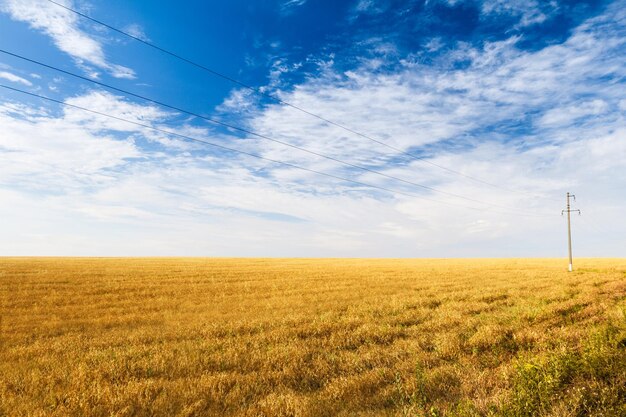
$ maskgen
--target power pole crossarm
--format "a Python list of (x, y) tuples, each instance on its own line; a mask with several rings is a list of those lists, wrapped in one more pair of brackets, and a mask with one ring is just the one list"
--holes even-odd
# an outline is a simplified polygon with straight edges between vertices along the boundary
[(581, 213), (579, 209), (571, 209), (570, 198), (574, 198), (572, 199), (576, 202), (575, 195), (571, 194), (568, 191), (566, 197), (567, 198), (566, 203), (566, 209), (561, 211), (563, 212), (560, 214), (567, 213), (568, 239), (568, 244), (569, 262), (568, 271), (571, 272), (573, 271), (573, 261), (572, 250), (571, 227), (571, 212), (576, 212)]

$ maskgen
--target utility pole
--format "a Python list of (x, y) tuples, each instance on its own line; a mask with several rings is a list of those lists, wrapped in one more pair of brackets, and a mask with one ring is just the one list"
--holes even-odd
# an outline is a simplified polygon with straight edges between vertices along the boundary
[(566, 209), (562, 211), (561, 216), (565, 211), (567, 214), (568, 238), (569, 265), (568, 269), (569, 273), (573, 271), (572, 242), (571, 239), (571, 219), (570, 212), (576, 212), (580, 215), (581, 213), (579, 209), (572, 210), (570, 204), (570, 198), (574, 198), (572, 199), (576, 202), (575, 195), (571, 194), (568, 191), (566, 197), (567, 198), (566, 205)]

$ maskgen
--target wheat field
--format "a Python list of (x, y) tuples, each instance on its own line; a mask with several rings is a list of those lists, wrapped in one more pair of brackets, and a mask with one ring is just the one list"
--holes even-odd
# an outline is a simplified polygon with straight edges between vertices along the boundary
[(589, 259), (577, 261), (575, 273), (567, 273), (564, 261), (551, 259), (449, 260), (141, 258), (0, 258), (0, 416), (304, 416), (532, 416), (626, 415), (626, 259)]

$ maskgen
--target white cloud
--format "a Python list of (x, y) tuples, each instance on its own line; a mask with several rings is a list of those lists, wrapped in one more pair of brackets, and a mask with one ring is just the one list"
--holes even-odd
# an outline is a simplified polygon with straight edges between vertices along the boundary
[(386, 2), (378, 2), (374, 0), (358, 0), (354, 6), (348, 19), (349, 21), (353, 22), (361, 15), (373, 15), (380, 14), (384, 12), (389, 8), (389, 4)]
[(375, 2), (372, 0), (359, 0), (355, 8), (357, 12), (362, 12), (366, 11), (375, 6)]
[(131, 24), (125, 27), (124, 31), (133, 36), (137, 38), (145, 41), (149, 41), (149, 39), (145, 33), (144, 29), (139, 25), (135, 23), (136, 24)]
[(287, 0), (283, 3), (283, 7), (296, 7), (304, 5), (307, 1), (308, 0)]
[(605, 113), (609, 109), (607, 104), (604, 100), (598, 99), (580, 102), (573, 105), (551, 109), (544, 114), (539, 121), (539, 123), (545, 126), (557, 127), (560, 126), (568, 126), (578, 119), (589, 116), (599, 116)]
[[(591, 256), (624, 256), (626, 225), (620, 221), (626, 199), (618, 191), (626, 188), (626, 122), (622, 113), (625, 92), (606, 79), (623, 79), (624, 69), (618, 52), (624, 48), (624, 13), (619, 5), (576, 29), (568, 41), (533, 53), (516, 49), (514, 38), (475, 49), (463, 44), (430, 67), (407, 60), (397, 72), (372, 71), (367, 64), (345, 73), (328, 64), (317, 78), (311, 78), (287, 91), (278, 92), (282, 98), (403, 149), (421, 152), (429, 161), (516, 191), (511, 192), (477, 183), (419, 161), (402, 159), (397, 153), (279, 105), (262, 108), (251, 102), (248, 126), (280, 139), (452, 193), (515, 208), (508, 210), (423, 191), (254, 138), (236, 139), (180, 120), (177, 115), (94, 91), (67, 101), (153, 125), (176, 122), (176, 130), (213, 141), (233, 140), (231, 146), (365, 182), (405, 190), (437, 201), (376, 191), (238, 155), (172, 146), (171, 137), (113, 121), (106, 121), (79, 112), (5, 103), (0, 107), (0, 216), (4, 221), (0, 252), (7, 254), (133, 255), (340, 256), (558, 256), (564, 254), (565, 225), (559, 215), (566, 191), (576, 192), (587, 223), (574, 218), (575, 254)], [(234, 92), (225, 106), (245, 104), (250, 97)], [(460, 70), (450, 64), (459, 58), (472, 63)], [(526, 217), (549, 213), (554, 217)]]
[[(8, 14), (12, 19), (28, 23), (32, 28), (40, 31), (50, 37), (59, 49), (73, 57), (77, 64), (93, 76), (98, 74), (88, 67), (93, 66), (107, 71), (115, 77), (132, 79), (136, 76), (132, 69), (108, 62), (101, 43), (84, 31), (80, 29), (78, 17), (70, 11), (44, 0), (3, 0), (0, 4), (0, 10)], [(59, 0), (59, 2), (71, 8), (75, 8), (71, 0)]]
[(257, 99), (254, 92), (244, 88), (233, 89), (218, 107), (216, 110), (227, 113), (239, 113), (252, 111), (257, 109), (258, 100)]
[(0, 118), (2, 122), (0, 138), (1, 181), (25, 192), (36, 190), (44, 192), (59, 192), (58, 187), (80, 187), (84, 180), (88, 184), (105, 179), (102, 171), (124, 165), (127, 158), (139, 157), (139, 152), (132, 142), (117, 140), (112, 135), (94, 134), (80, 124), (63, 118), (56, 118), (32, 108), (28, 109), (23, 106), (16, 107), (3, 105), (0, 109)]
[(431, 39), (423, 46), (430, 52), (434, 52), (442, 48), (444, 44), (439, 36)]
[(32, 86), (32, 82), (9, 72), (4, 71), (0, 71), (0, 78), (8, 80), (15, 83), (19, 83), (28, 86)]
[[(518, 16), (519, 20), (518, 26), (523, 27), (544, 22), (548, 17), (552, 13), (557, 10), (557, 1), (541, 2), (534, 0), (485, 0), (482, 4), (482, 13), (487, 14), (508, 14)], [(542, 11), (540, 5), (549, 10), (547, 15)]]
[[(173, 114), (164, 111), (154, 106), (148, 105), (149, 106), (135, 104), (103, 91), (94, 91), (77, 97), (73, 97), (66, 100), (67, 103), (76, 106), (89, 109), (138, 123), (151, 125), (154, 122), (160, 121)], [(120, 131), (134, 131), (138, 130), (138, 126), (121, 121), (86, 112), (82, 110), (69, 107), (65, 107), (65, 120), (74, 123), (78, 123), (92, 131), (99, 131), (108, 129)]]
[[(548, 47), (536, 52), (526, 52), (516, 48), (517, 36), (501, 42), (488, 43), (481, 49), (459, 49), (443, 57), (439, 66), (433, 67), (407, 62), (404, 70), (391, 74), (370, 71), (367, 65), (341, 75), (332, 71), (298, 86), (292, 91), (280, 93), (282, 99), (406, 150), (427, 145), (435, 156), (431, 161), (475, 177), (489, 180), (511, 190), (525, 190), (517, 194), (478, 184), (420, 162), (399, 166), (394, 152), (284, 106), (275, 105), (256, 115), (249, 124), (253, 129), (312, 150), (363, 165), (373, 166), (390, 174), (484, 201), (492, 201), (508, 207), (520, 207), (520, 213), (559, 213), (561, 204), (553, 201), (573, 187), (590, 197), (596, 194), (594, 188), (626, 184), (624, 175), (618, 175), (624, 156), (624, 118), (617, 110), (623, 103), (624, 92), (606, 79), (623, 79), (624, 71), (619, 52), (624, 46), (624, 12), (616, 5), (604, 15), (586, 22), (563, 44)], [(511, 220), (511, 214), (502, 216), (503, 208), (487, 208), (480, 214), (456, 214), (436, 203), (396, 196), (401, 201), (388, 216), (425, 220), (425, 229), (417, 233), (404, 221), (405, 234), (428, 239), (435, 235), (452, 236), (459, 241), (481, 235), (492, 242), (504, 236), (525, 235), (527, 243), (531, 234), (550, 227), (548, 222), (531, 217)], [(339, 168), (335, 164), (277, 145), (254, 139), (257, 145), (267, 157), (286, 160), (386, 186), (399, 186), (370, 174)], [(499, 132), (498, 124), (512, 124), (524, 118), (529, 119), (527, 132), (509, 137)], [(467, 69), (449, 70), (449, 62), (470, 59), (472, 63)], [(378, 230), (391, 236), (398, 229), (384, 221)], [(599, 210), (608, 210), (609, 202), (604, 196), (595, 202)], [(457, 203), (469, 203), (433, 194), (429, 197)], [(450, 239), (436, 238), (438, 245), (450, 244)], [(535, 242), (540, 254), (546, 242)], [(301, 178), (299, 173), (289, 173), (288, 178)]]
[(284, 15), (288, 15), (292, 13), (295, 9), (302, 6), (307, 3), (308, 0), (284, 0), (280, 6), (280, 12)]

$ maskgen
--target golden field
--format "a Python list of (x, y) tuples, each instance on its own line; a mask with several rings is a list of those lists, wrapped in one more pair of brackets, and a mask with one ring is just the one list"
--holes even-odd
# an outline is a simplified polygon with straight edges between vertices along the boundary
[(0, 415), (5, 416), (406, 416), (536, 416), (626, 416), (626, 259), (578, 259), (575, 272), (568, 274), (564, 260), (529, 259), (515, 260), (231, 259), (170, 258), (137, 259), (55, 258), (0, 258)]

